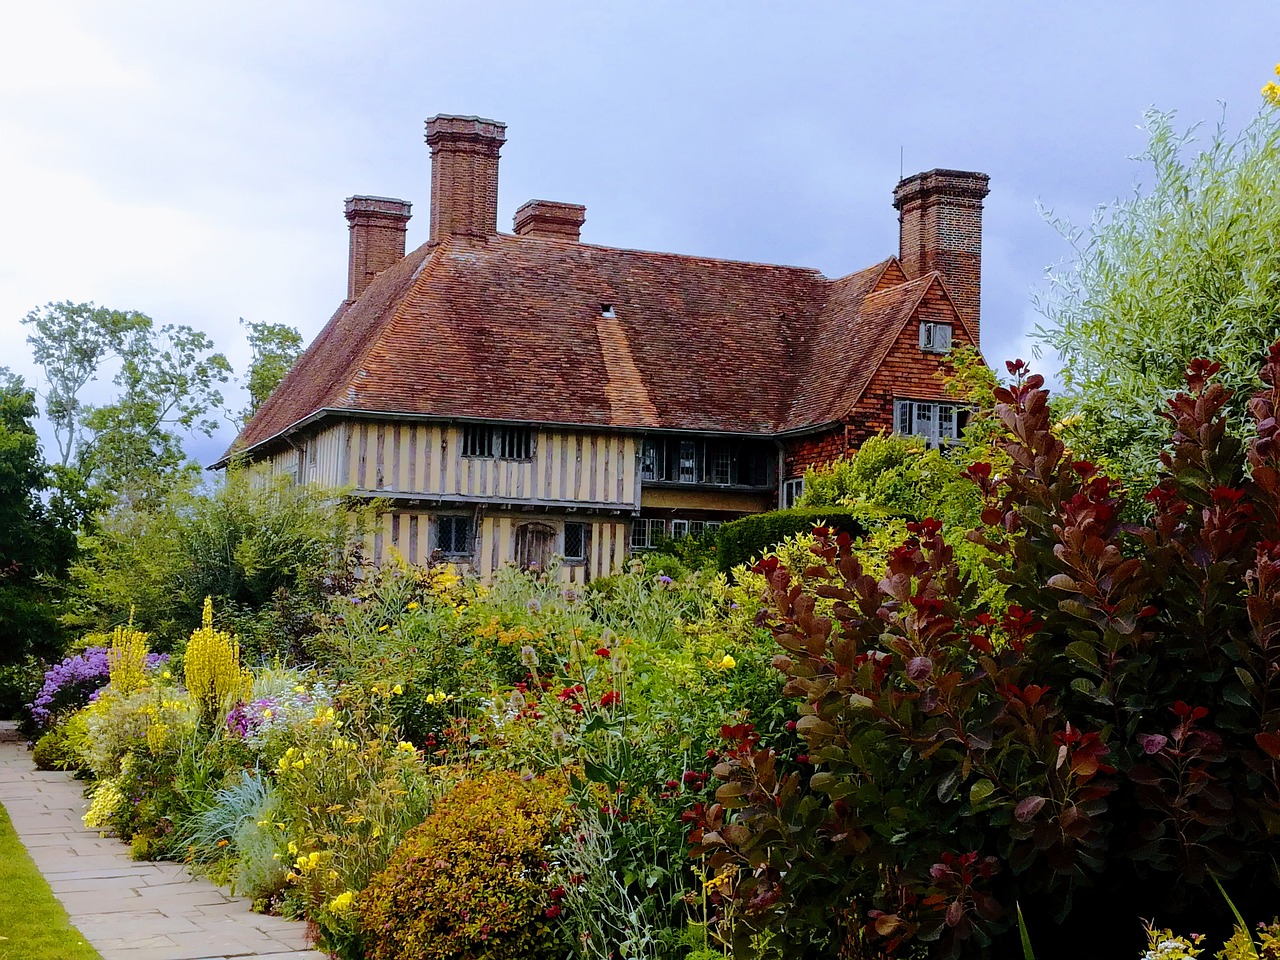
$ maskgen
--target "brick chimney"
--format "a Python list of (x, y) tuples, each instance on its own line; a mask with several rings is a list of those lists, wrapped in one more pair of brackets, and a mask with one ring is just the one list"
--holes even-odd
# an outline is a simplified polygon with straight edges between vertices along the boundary
[(514, 231), (517, 235), (576, 241), (580, 240), (580, 230), (585, 220), (585, 206), (574, 204), (542, 200), (530, 200), (517, 209), (514, 218)]
[(914, 279), (935, 270), (943, 274), (947, 288), (961, 314), (977, 328), (980, 320), (981, 249), (983, 199), (987, 196), (989, 177), (984, 173), (935, 169), (904, 178), (894, 190), (894, 207), (899, 210), (900, 233), (900, 262), (909, 279)]
[(406, 228), (411, 215), (411, 203), (398, 199), (370, 196), (352, 196), (345, 201), (345, 216), (349, 223), (349, 247), (348, 300), (353, 301), (367, 288), (377, 274), (404, 258)]
[(497, 230), (498, 161), (500, 148), (505, 141), (505, 124), (473, 116), (438, 115), (426, 121), (426, 141), (431, 148), (432, 166), (430, 241), (436, 243), (452, 235), (483, 237), (495, 235)]

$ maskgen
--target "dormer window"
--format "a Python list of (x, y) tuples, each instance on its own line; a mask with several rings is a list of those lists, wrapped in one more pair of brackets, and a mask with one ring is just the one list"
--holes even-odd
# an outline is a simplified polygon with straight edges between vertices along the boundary
[(925, 352), (945, 354), (950, 352), (952, 343), (952, 329), (950, 324), (933, 322), (922, 322), (920, 326), (919, 339), (920, 349)]
[(603, 303), (600, 307), (600, 317), (608, 319), (613, 319), (617, 317), (612, 303)]

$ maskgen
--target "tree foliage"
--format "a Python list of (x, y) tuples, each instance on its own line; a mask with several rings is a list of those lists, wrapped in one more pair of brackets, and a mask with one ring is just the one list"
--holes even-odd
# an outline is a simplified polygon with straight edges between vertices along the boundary
[[(230, 379), (230, 365), (206, 335), (186, 325), (156, 325), (150, 317), (134, 311), (117, 311), (87, 303), (62, 302), (34, 310), (23, 321), (33, 331), (27, 336), (36, 362), (46, 374), (45, 407), (54, 426), (62, 468), (78, 472), (83, 483), (111, 498), (157, 496), (164, 479), (188, 466), (182, 443), (183, 433), (213, 434), (224, 401), (219, 387)], [(85, 389), (114, 363), (115, 399), (91, 405), (84, 397)]]
[(21, 381), (0, 368), (0, 662), (10, 662), (30, 651), (47, 652), (54, 648), (59, 633), (53, 603), (57, 578), (64, 574), (75, 550), (74, 534), (41, 497), (51, 483), (32, 421), (36, 415), (35, 396)]
[(302, 632), (310, 631), (309, 605), (318, 601), (325, 575), (342, 567), (352, 532), (369, 511), (350, 511), (333, 491), (288, 482), (258, 483), (248, 472), (233, 468), (218, 488), (206, 490), (173, 481), (162, 501), (125, 505), (102, 518), (98, 528), (83, 538), (83, 553), (71, 570), (76, 607), (68, 614), (69, 624), (86, 630), (107, 628), (133, 617), (137, 625), (153, 635), (162, 646), (179, 641), (201, 614), (205, 597), (213, 597), (220, 614), (233, 621), (247, 648), (281, 653)]
[(265, 322), (248, 322), (241, 318), (240, 323), (246, 330), (252, 357), (245, 384), (249, 394), (249, 404), (241, 415), (240, 422), (245, 423), (252, 417), (283, 379), (300, 355), (303, 348), (302, 337), (296, 329), (283, 324), (276, 324)]
[(1155, 414), (1178, 389), (1183, 371), (1195, 356), (1221, 363), (1223, 385), (1236, 392), (1224, 411), (1231, 431), (1242, 434), (1246, 425), (1245, 400), (1257, 386), (1256, 371), (1265, 346), (1280, 334), (1280, 113), (1267, 108), (1235, 136), (1220, 123), (1207, 144), (1195, 151), (1195, 129), (1179, 132), (1171, 114), (1152, 111), (1144, 118), (1149, 145), (1138, 159), (1150, 169), (1150, 182), (1128, 199), (1100, 209), (1087, 229), (1053, 221), (1074, 247), (1075, 261), (1067, 271), (1049, 274), (1049, 288), (1036, 303), (1045, 321), (1034, 334), (1061, 357), (1066, 405), (1077, 414), (1073, 445), (1131, 477), (1150, 467), (1163, 440)]

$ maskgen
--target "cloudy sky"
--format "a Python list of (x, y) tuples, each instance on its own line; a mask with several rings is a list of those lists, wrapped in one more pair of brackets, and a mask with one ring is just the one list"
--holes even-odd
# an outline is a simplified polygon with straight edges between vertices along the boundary
[[(421, 124), (436, 112), (476, 114), (507, 122), (498, 223), (507, 230), (516, 206), (533, 197), (585, 203), (587, 242), (817, 267), (835, 277), (896, 253), (897, 225), (890, 194), (899, 175), (940, 166), (986, 171), (991, 177), (984, 236), (983, 345), (990, 361), (1028, 352), (1026, 334), (1038, 321), (1029, 294), (1071, 249), (1042, 219), (1037, 204), (1085, 223), (1096, 205), (1130, 193), (1146, 172), (1128, 158), (1142, 149), (1141, 113), (1152, 105), (1176, 111), (1183, 123), (1248, 120), (1280, 55), (1280, 4), (1275, 0), (1031, 3), (1002, 2), (635, 2), (228, 2), (204, 4), (114, 1), (8, 5), (0, 47), (0, 181), (5, 185), (0, 252), (0, 362), (33, 378), (21, 318), (37, 304), (68, 299), (143, 311), (160, 322), (188, 323), (209, 333), (241, 372), (248, 361), (237, 318), (288, 323), (312, 338), (345, 294), (347, 233), (341, 201), (358, 192), (413, 200), (409, 246), (426, 240), (429, 162)], [(191, 447), (206, 462), (230, 440), (229, 433)]]

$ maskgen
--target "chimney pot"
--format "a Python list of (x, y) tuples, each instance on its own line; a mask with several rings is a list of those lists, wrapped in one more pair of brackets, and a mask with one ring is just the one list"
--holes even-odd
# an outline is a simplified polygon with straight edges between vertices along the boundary
[(580, 239), (580, 231), (585, 219), (585, 206), (576, 204), (542, 200), (530, 200), (517, 209), (514, 218), (514, 232), (521, 236), (577, 241)]
[(914, 279), (933, 271), (941, 272), (958, 311), (974, 325), (976, 335), (980, 319), (981, 244), (983, 199), (989, 194), (989, 175), (979, 172), (936, 169), (907, 177), (899, 182), (894, 192), (894, 207), (899, 210), (900, 233), (900, 262), (909, 279)]
[(344, 213), (349, 223), (349, 248), (348, 301), (355, 301), (378, 274), (404, 257), (407, 224), (411, 216), (411, 203), (399, 199), (371, 196), (352, 196), (345, 201)]
[(434, 244), (452, 235), (487, 237), (497, 234), (498, 161), (500, 149), (505, 140), (505, 124), (478, 117), (441, 114), (426, 120), (426, 141), (432, 152), (432, 174), (430, 239)]

